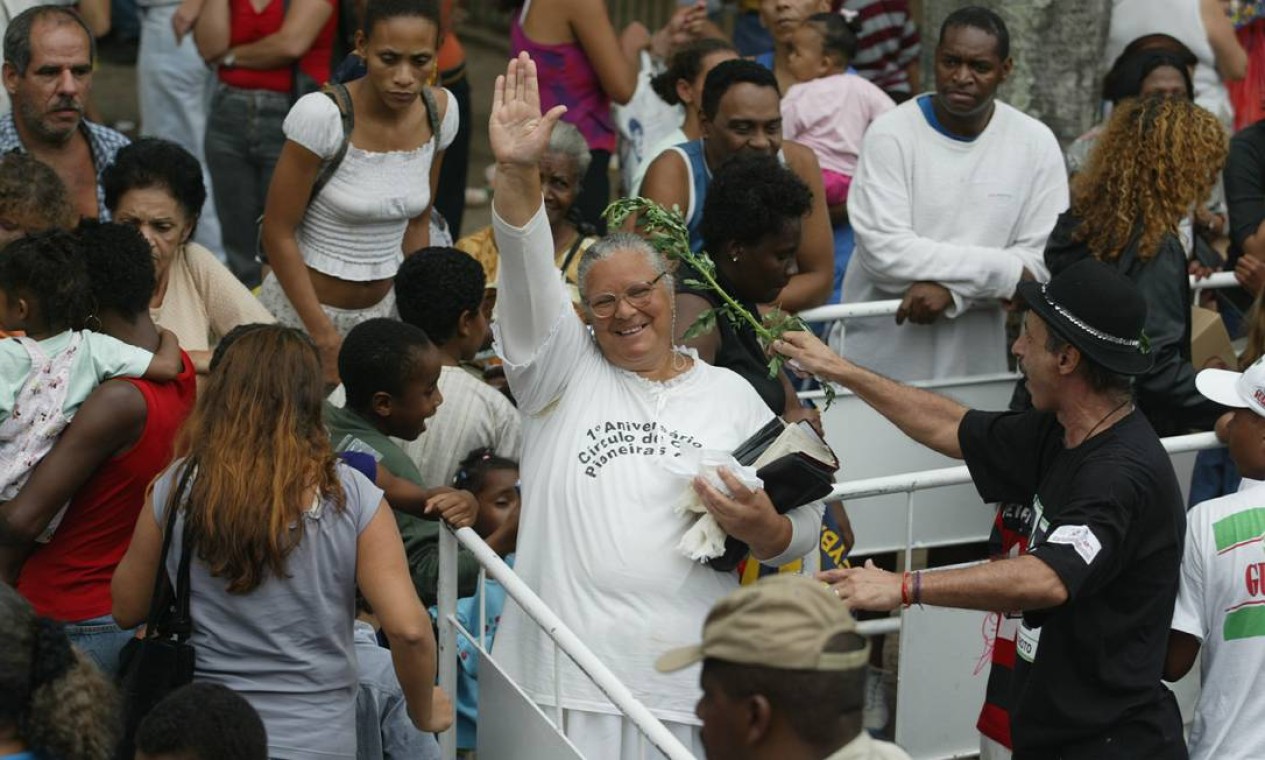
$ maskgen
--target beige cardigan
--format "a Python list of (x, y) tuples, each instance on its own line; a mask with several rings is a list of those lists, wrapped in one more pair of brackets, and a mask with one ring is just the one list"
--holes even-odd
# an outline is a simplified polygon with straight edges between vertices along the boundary
[(152, 319), (159, 326), (175, 333), (182, 348), (187, 351), (210, 351), (223, 335), (239, 325), (253, 323), (272, 323), (276, 321), (252, 293), (206, 248), (196, 243), (189, 243), (176, 253), (169, 270), (167, 289), (161, 306), (150, 309)]

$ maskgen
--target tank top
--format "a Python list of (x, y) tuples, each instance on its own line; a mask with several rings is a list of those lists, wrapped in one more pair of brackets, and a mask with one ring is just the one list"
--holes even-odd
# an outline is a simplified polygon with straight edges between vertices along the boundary
[(192, 409), (197, 390), (192, 360), (182, 353), (184, 368), (174, 381), (162, 383), (130, 378), (121, 380), (135, 386), (144, 397), (147, 411), (143, 432), (130, 450), (103, 463), (73, 498), (62, 523), (49, 542), (36, 549), (24, 564), (16, 587), (40, 615), (72, 623), (110, 614), (112, 606), (110, 585), (114, 570), (128, 548), (138, 514), (143, 506), (148, 485), (171, 461), (175, 435)]
[(677, 145), (669, 149), (678, 153), (685, 162), (687, 173), (687, 185), (689, 189), (688, 203), (684, 211), (685, 220), (688, 231), (691, 250), (695, 252), (702, 250), (703, 244), (701, 232), (702, 210), (711, 178), (711, 173), (705, 158), (702, 138)]
[[(691, 250), (697, 252), (703, 249), (701, 226), (704, 204), (712, 175), (706, 161), (703, 138), (679, 144), (668, 149), (677, 152), (685, 162), (687, 173), (687, 185), (689, 189), (688, 203), (684, 211), (685, 222), (688, 230)], [(777, 157), (779, 162), (785, 165), (785, 154), (780, 148)]]
[(1198, 60), (1193, 77), (1196, 103), (1214, 114), (1225, 123), (1230, 124), (1234, 116), (1227, 91), (1216, 70), (1215, 58), (1202, 17), (1200, 0), (1113, 0), (1108, 39), (1105, 51), (1106, 64), (1110, 65), (1131, 41), (1148, 34), (1163, 33), (1176, 38), (1189, 47)]
[(616, 148), (616, 130), (611, 111), (611, 102), (602, 87), (596, 71), (579, 42), (556, 44), (545, 44), (534, 42), (527, 37), (522, 26), (532, 3), (527, 0), (518, 14), (511, 17), (511, 55), (516, 56), (525, 50), (537, 65), (542, 113), (560, 104), (568, 108), (563, 120), (577, 127), (591, 150), (601, 150), (611, 154)]

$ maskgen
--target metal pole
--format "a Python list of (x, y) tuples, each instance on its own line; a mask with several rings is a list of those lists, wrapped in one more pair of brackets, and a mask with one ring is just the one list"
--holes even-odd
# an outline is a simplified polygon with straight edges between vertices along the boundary
[(522, 610), (537, 623), (613, 703), (623, 714), (627, 716), (658, 750), (671, 760), (697, 760), (692, 754), (631, 692), (588, 648), (497, 554), (470, 528), (462, 528), (456, 532), (457, 540), (470, 551), (485, 568), (490, 576), (501, 583), (507, 594), (517, 602)]
[[(971, 483), (968, 467), (963, 465), (952, 467), (841, 482), (836, 485), (826, 500), (855, 499)], [(1170, 454), (1216, 448), (1222, 445), (1211, 431), (1160, 439), (1164, 449)]]
[[(822, 306), (800, 312), (799, 317), (810, 323), (829, 322), (857, 318), (868, 318), (895, 315), (901, 302), (899, 299)], [(1215, 289), (1237, 287), (1238, 283), (1233, 272), (1219, 272), (1201, 280), (1197, 280), (1193, 277), (1189, 278), (1190, 286), (1193, 290)], [(982, 306), (976, 308), (989, 308)]]
[[(439, 684), (451, 700), (455, 701), (457, 697), (457, 665), (456, 632), (451, 620), (456, 614), (457, 591), (458, 549), (457, 541), (446, 524), (441, 524), (439, 535), (439, 552), (440, 572), (438, 582), (438, 668)], [(441, 756), (445, 760), (454, 760), (456, 756), (456, 722), (439, 736)]]

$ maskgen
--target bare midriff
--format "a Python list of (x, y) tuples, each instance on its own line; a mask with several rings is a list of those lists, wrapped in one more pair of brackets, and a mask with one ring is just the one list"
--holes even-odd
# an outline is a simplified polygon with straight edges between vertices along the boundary
[(393, 283), (391, 279), (367, 281), (348, 281), (318, 271), (308, 267), (309, 274), (317, 299), (321, 304), (339, 309), (358, 310), (370, 308), (383, 300), (391, 289)]

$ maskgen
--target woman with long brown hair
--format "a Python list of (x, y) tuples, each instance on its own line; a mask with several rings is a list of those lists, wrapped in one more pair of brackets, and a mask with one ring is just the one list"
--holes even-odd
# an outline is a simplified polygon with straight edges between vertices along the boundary
[(1045, 259), (1052, 276), (1087, 255), (1115, 266), (1138, 286), (1147, 299), (1148, 309), (1145, 331), (1156, 359), (1151, 371), (1137, 378), (1135, 388), (1138, 405), (1161, 436), (1210, 429), (1223, 409), (1198, 393), (1190, 360), (1191, 302), (1186, 251), (1177, 228), (1197, 204), (1207, 197), (1227, 157), (1227, 136), (1216, 117), (1185, 99), (1157, 96), (1126, 100), (1115, 110), (1083, 170), (1072, 180), (1070, 209), (1061, 216), (1047, 243)]
[(244, 695), (263, 718), (269, 737), (269, 756), (276, 758), (355, 758), (356, 667), (352, 629), (356, 586), (376, 611), (392, 646), (393, 660), (414, 724), (423, 731), (441, 730), (451, 722), (451, 705), (434, 688), (435, 644), (428, 619), (412, 585), (395, 521), (378, 488), (335, 458), (322, 419), (323, 388), (320, 358), (313, 342), (298, 330), (276, 326), (251, 326), (222, 352), (178, 441), (176, 460), (155, 482), (129, 548), (112, 581), (114, 616), (129, 628), (145, 620), (169, 509), (178, 508), (170, 550), (161, 569), (173, 579), (187, 540), (195, 553), (190, 570), (192, 642), (198, 656), (195, 679), (220, 683)]

